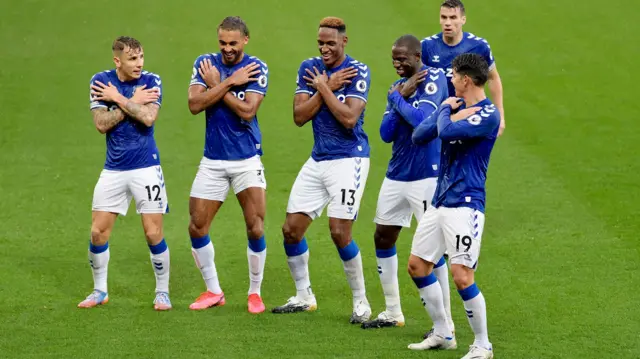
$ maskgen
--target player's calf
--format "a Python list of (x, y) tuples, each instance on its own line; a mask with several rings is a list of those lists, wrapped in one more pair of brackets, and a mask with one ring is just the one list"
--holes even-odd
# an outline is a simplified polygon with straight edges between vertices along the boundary
[[(474, 270), (459, 264), (452, 264), (451, 269), (459, 293), (463, 301), (464, 306), (469, 323), (474, 333), (475, 337), (472, 347), (468, 355), (470, 355), (474, 352), (483, 354), (477, 358), (489, 358), (493, 356), (491, 344), (488, 337), (486, 311), (486, 304), (484, 296), (474, 281)], [(465, 358), (476, 358), (474, 356), (468, 356)]]
[(343, 266), (347, 279), (352, 291), (353, 299), (353, 311), (350, 322), (354, 324), (367, 322), (371, 315), (371, 307), (366, 297), (366, 293), (361, 254), (356, 242), (351, 237), (353, 220), (330, 218), (330, 229), (332, 238), (338, 250), (340, 256), (343, 262)]

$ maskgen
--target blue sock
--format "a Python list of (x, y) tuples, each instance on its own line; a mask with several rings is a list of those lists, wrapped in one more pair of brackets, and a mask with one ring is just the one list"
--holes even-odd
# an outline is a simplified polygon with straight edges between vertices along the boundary
[(432, 273), (427, 276), (421, 277), (412, 277), (413, 280), (418, 289), (424, 288), (433, 284), (438, 281), (434, 273)]
[(351, 260), (359, 254), (359, 249), (357, 245), (355, 240), (352, 239), (350, 243), (346, 246), (343, 248), (338, 248), (338, 251), (341, 258), (344, 262)]
[(199, 238), (191, 237), (192, 248), (197, 249), (201, 248), (207, 245), (211, 242), (210, 239), (209, 234)]
[(263, 236), (256, 240), (248, 239), (248, 246), (253, 252), (258, 253), (264, 251), (266, 248), (266, 243), (265, 239), (263, 234)]
[(101, 246), (97, 246), (93, 244), (90, 241), (89, 245), (89, 249), (91, 253), (98, 254), (105, 252), (109, 247), (109, 246), (108, 242)]
[(162, 241), (155, 245), (148, 245), (150, 251), (153, 255), (157, 255), (162, 253), (168, 249), (168, 247), (164, 238), (163, 237)]
[(289, 257), (293, 257), (301, 255), (308, 251), (308, 247), (306, 239), (306, 237), (303, 237), (301, 241), (297, 243), (293, 244), (288, 244), (285, 242), (283, 243), (285, 250), (286, 255)]

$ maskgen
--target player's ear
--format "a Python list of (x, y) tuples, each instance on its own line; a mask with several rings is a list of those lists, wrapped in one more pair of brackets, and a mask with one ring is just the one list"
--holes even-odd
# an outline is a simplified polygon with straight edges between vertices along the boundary
[(244, 39), (244, 45), (246, 45), (249, 41), (249, 37), (247, 36), (245, 36)]
[(121, 66), (121, 62), (119, 57), (117, 53), (114, 53), (114, 55), (113, 60), (116, 67), (117, 68), (119, 68)]
[(462, 25), (464, 25), (466, 24), (466, 15), (464, 15), (461, 17)]
[(343, 45), (345, 45), (346, 46), (348, 42), (348, 37), (347, 35), (343, 35)]

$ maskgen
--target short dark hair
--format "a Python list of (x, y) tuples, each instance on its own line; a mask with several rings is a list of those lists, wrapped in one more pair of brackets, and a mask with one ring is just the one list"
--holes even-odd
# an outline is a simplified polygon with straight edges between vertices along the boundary
[(335, 29), (340, 33), (342, 34), (346, 33), (346, 25), (344, 21), (340, 18), (336, 17), (325, 17), (320, 21), (319, 28), (323, 28), (322, 27)]
[(441, 7), (444, 7), (452, 9), (459, 8), (460, 10), (462, 15), (465, 15), (465, 8), (463, 3), (459, 0), (445, 0), (441, 5)]
[(245, 36), (249, 37), (249, 30), (245, 22), (238, 16), (229, 16), (224, 18), (218, 27), (218, 30), (233, 31), (238, 31)]
[(395, 41), (394, 46), (397, 47), (406, 47), (409, 52), (413, 54), (421, 54), (421, 43), (419, 39), (415, 36), (410, 34), (407, 34), (400, 37)]
[(138, 50), (142, 48), (142, 46), (140, 42), (136, 39), (131, 37), (125, 36), (119, 36), (119, 37), (115, 39), (112, 45), (112, 49), (114, 52), (117, 51), (122, 51), (127, 47), (128, 47), (132, 50)]
[(481, 55), (469, 53), (465, 53), (457, 56), (452, 63), (452, 67), (455, 72), (461, 75), (470, 77), (476, 86), (484, 86), (488, 79), (489, 69), (488, 63)]

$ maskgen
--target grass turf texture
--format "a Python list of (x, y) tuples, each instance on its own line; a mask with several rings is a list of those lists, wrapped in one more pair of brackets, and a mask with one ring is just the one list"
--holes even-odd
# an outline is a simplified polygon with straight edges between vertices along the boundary
[[(455, 352), (412, 353), (405, 346), (418, 340), (431, 324), (405, 268), (413, 230), (404, 230), (398, 243), (401, 295), (407, 327), (366, 332), (347, 323), (351, 309), (350, 292), (324, 216), (313, 224), (307, 235), (311, 252), (310, 271), (320, 310), (313, 314), (252, 316), (246, 312), (247, 269), (245, 228), (237, 201), (231, 196), (213, 223), (211, 235), (216, 247), (216, 263), (228, 305), (203, 312), (192, 312), (186, 308), (205, 287), (191, 256), (187, 230), (189, 190), (203, 151), (204, 115), (192, 116), (187, 109), (186, 92), (193, 62), (198, 55), (217, 50), (215, 27), (224, 16), (238, 14), (247, 20), (252, 37), (246, 51), (269, 63), (270, 90), (259, 112), (264, 142), (268, 197), (266, 228), (268, 253), (263, 295), (268, 309), (284, 303), (295, 290), (286, 265), (280, 230), (291, 185), (311, 150), (311, 125), (298, 129), (292, 122), (291, 105), (297, 68), (303, 59), (316, 55), (315, 34), (318, 21), (326, 15), (342, 16), (348, 25), (348, 53), (371, 67), (372, 86), (364, 124), (372, 145), (371, 169), (354, 236), (362, 251), (369, 299), (376, 315), (385, 305), (375, 265), (372, 218), (391, 149), (377, 135), (388, 87), (396, 77), (391, 65), (390, 46), (398, 36), (410, 32), (421, 38), (438, 32), (438, 1), (328, 1), (317, 3), (287, 1), (167, 2), (113, 0), (109, 3), (28, 1), (3, 3), (0, 13), (2, 48), (0, 52), (0, 281), (0, 357), (191, 357), (265, 358), (276, 357), (407, 357), (460, 358), (473, 339), (458, 294), (451, 294), (460, 350)], [(567, 0), (535, 2), (498, 0), (468, 3), (468, 30), (490, 40), (505, 87), (507, 130), (498, 142), (490, 163), (486, 228), (477, 281), (487, 300), (490, 337), (500, 358), (636, 358), (640, 356), (639, 232), (640, 171), (639, 106), (631, 80), (640, 50), (627, 36), (640, 31), (639, 25), (620, 16), (640, 9), (637, 3), (612, 0), (604, 7), (592, 0), (575, 3)], [(164, 314), (152, 311), (154, 280), (139, 218), (132, 207), (128, 216), (118, 220), (111, 239), (110, 304), (91, 311), (74, 307), (91, 289), (91, 277), (86, 258), (92, 192), (104, 159), (104, 138), (95, 131), (88, 108), (89, 79), (93, 73), (112, 67), (110, 42), (121, 33), (139, 38), (145, 47), (146, 68), (163, 76), (164, 102), (156, 130), (171, 206), (164, 228), (172, 256), (171, 296), (175, 310)]]

